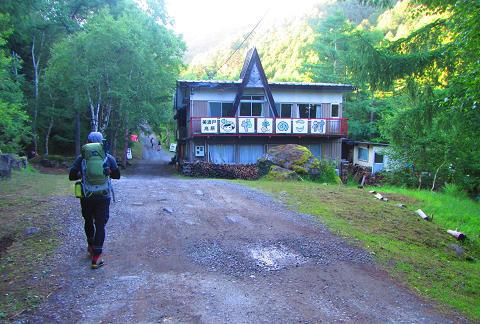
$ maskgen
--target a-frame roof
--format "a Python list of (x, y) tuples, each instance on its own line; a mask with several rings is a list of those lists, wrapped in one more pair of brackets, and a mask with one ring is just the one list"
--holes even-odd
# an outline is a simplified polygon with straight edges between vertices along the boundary
[(234, 101), (233, 108), (233, 113), (235, 116), (239, 107), (240, 101), (245, 89), (251, 80), (252, 76), (252, 72), (256, 66), (256, 72), (258, 71), (259, 80), (262, 87), (263, 87), (269, 104), (275, 117), (278, 117), (278, 113), (276, 109), (274, 100), (262, 65), (256, 48), (253, 48), (248, 51), (240, 76), (241, 83), (239, 87)]

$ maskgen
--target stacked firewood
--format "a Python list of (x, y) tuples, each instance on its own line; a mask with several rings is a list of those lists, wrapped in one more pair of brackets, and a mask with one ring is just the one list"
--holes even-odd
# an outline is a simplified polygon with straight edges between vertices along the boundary
[(196, 177), (221, 178), (228, 179), (239, 179), (252, 180), (260, 178), (259, 171), (257, 165), (253, 164), (216, 164), (204, 162), (196, 162), (194, 163), (184, 163), (182, 169), (182, 174), (187, 176)]

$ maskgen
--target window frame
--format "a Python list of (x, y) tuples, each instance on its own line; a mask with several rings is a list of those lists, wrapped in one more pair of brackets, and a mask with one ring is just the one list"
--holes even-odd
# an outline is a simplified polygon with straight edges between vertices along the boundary
[[(330, 111), (331, 109), (331, 117), (334, 118), (340, 118), (340, 103), (331, 103), (330, 106), (331, 106)], [(333, 114), (333, 106), (336, 105), (337, 109), (337, 112), (335, 117)]]
[[(316, 119), (317, 111), (321, 105), (322, 104), (312, 103), (298, 103), (298, 114), (299, 118), (304, 119)], [(311, 114), (311, 107), (308, 112), (308, 117), (303, 117), (301, 116), (302, 112), (302, 110), (301, 106), (304, 105), (309, 105), (315, 108), (315, 113), (313, 117)]]
[[(241, 117), (264, 117), (264, 104), (266, 100), (264, 95), (243, 95), (241, 98), (238, 116)], [(246, 103), (250, 105), (250, 113), (251, 114), (247, 115), (242, 114), (242, 104)], [(254, 104), (257, 103), (261, 104), (260, 109), (260, 115), (253, 115), (253, 104)], [(262, 100), (258, 99), (252, 99), (255, 97), (259, 97), (263, 98)]]
[[(231, 105), (230, 112), (231, 114), (233, 111), (233, 102), (223, 101), (208, 101), (208, 117), (216, 118), (227, 117), (235, 117), (230, 114), (225, 115), (224, 112), (224, 106), (225, 104), (229, 104)], [(220, 105), (220, 116), (213, 116), (212, 117), (210, 104), (212, 104), (213, 103), (219, 103)]]
[[(279, 103), (279, 109), (278, 114), (279, 112), (279, 118), (292, 118), (293, 113), (293, 109), (294, 105), (293, 103)], [(282, 115), (283, 107), (285, 105), (289, 105), (290, 107), (290, 116), (286, 117)]]
[[(357, 152), (357, 159), (360, 161), (364, 162), (368, 162), (369, 160), (369, 149), (365, 147), (358, 147)], [(360, 150), (361, 152), (361, 150), (365, 150), (366, 152), (366, 160), (361, 158)]]

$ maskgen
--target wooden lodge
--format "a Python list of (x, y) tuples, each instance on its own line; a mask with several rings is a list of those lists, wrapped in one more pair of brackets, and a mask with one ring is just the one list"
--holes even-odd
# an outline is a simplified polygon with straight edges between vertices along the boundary
[(248, 52), (238, 81), (213, 81), (209, 80), (191, 81), (177, 80), (175, 100), (175, 118), (177, 122), (177, 157), (179, 161), (206, 161), (214, 163), (243, 164), (255, 163), (270, 147), (281, 144), (299, 144), (308, 147), (317, 158), (332, 160), (337, 162), (341, 160), (342, 139), (348, 135), (348, 120), (343, 118), (344, 94), (354, 89), (352, 85), (322, 83), (268, 82), (257, 51), (254, 47)]

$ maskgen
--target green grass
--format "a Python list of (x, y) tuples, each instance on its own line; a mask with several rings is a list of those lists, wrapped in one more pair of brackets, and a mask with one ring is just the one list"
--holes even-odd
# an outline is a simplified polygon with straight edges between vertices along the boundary
[[(474, 320), (480, 320), (480, 244), (478, 236), (478, 217), (480, 217), (480, 204), (464, 198), (449, 197), (448, 195), (394, 188), (375, 188), (391, 200), (388, 202), (378, 201), (368, 191), (341, 185), (328, 185), (309, 182), (277, 182), (260, 180), (258, 181), (235, 181), (272, 194), (297, 211), (317, 216), (335, 233), (344, 237), (353, 244), (360, 246), (371, 252), (379, 263), (394, 277), (421, 295), (439, 302), (441, 310), (448, 311), (452, 308), (459, 311)], [(467, 242), (460, 243), (446, 233), (446, 228), (457, 227), (469, 235)], [(413, 212), (418, 208), (435, 215), (432, 222), (425, 222)], [(454, 243), (464, 248), (464, 254), (458, 257), (451, 247)], [(397, 207), (398, 202), (407, 205), (406, 209)]]
[[(0, 181), (0, 237), (3, 243), (0, 247), (1, 254), (0, 261), (0, 319), (8, 319), (12, 316), (24, 310), (32, 308), (43, 300), (51, 290), (47, 276), (45, 260), (49, 257), (58, 245), (57, 227), (56, 218), (50, 216), (49, 211), (55, 208), (55, 197), (73, 194), (73, 185), (69, 183), (66, 174), (58, 175), (40, 173), (31, 167), (26, 170), (13, 172), (11, 179)], [(26, 235), (25, 230), (32, 227), (38, 228), (38, 233)]]
[(466, 197), (457, 196), (424, 190), (415, 190), (386, 186), (381, 188), (382, 192), (394, 194), (398, 194), (409, 197), (422, 203), (417, 205), (428, 215), (433, 217), (435, 222), (445, 228), (458, 230), (465, 233), (469, 239), (480, 242), (480, 204), (471, 200)]

